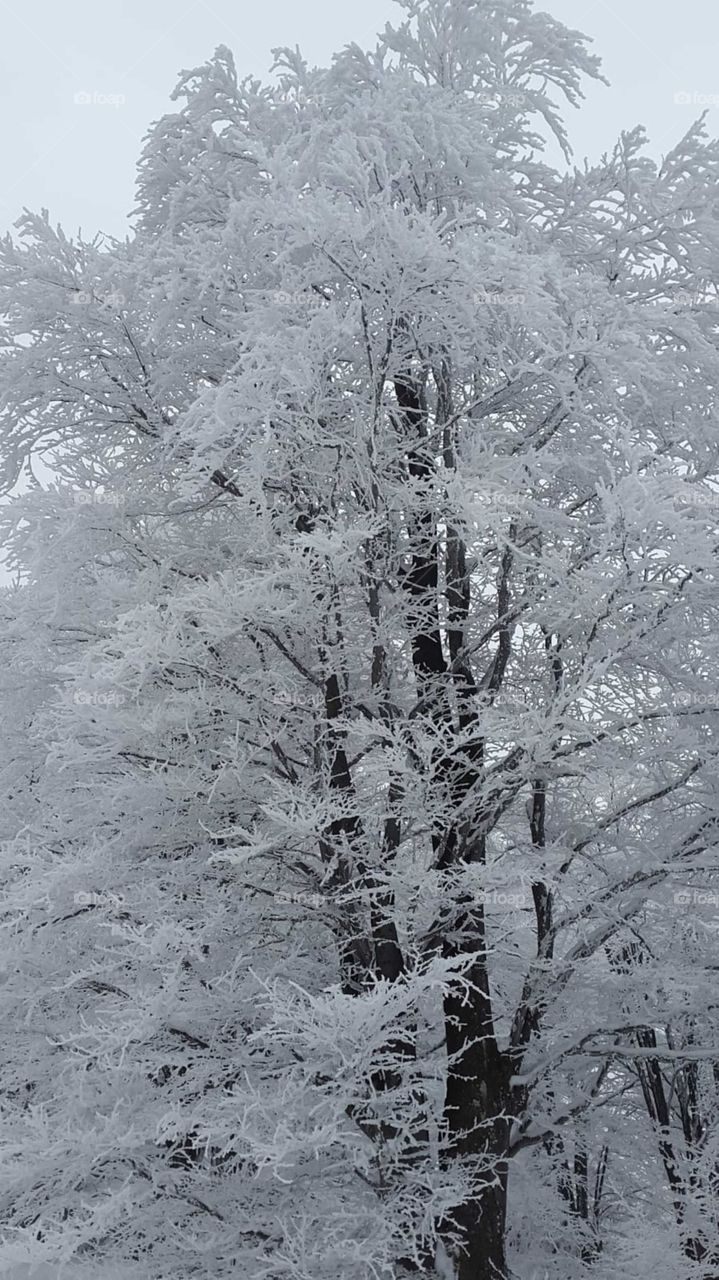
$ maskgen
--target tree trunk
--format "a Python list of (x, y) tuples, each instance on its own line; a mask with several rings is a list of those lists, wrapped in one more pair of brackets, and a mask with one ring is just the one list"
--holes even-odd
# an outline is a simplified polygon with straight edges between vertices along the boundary
[[(445, 1100), (445, 1119), (449, 1134), (452, 1160), (458, 1160), (474, 1175), (475, 1193), (455, 1210), (441, 1232), (449, 1240), (453, 1227), (461, 1242), (454, 1252), (458, 1280), (504, 1280), (508, 1275), (505, 1249), (509, 1143), (511, 1116), (510, 1059), (497, 1048), (492, 1018), (488, 976), (483, 956), (466, 975), (473, 986), (469, 994), (465, 987), (450, 990), (445, 997), (444, 1008), (449, 1066)], [(484, 919), (475, 906), (473, 910), (475, 939), (484, 935)]]
[[(409, 601), (407, 616), (419, 700), (437, 728), (444, 727), (444, 740), (434, 761), (434, 784), (437, 789), (436, 822), (432, 837), (436, 869), (448, 875), (449, 912), (440, 909), (435, 935), (446, 958), (467, 957), (467, 969), (449, 986), (443, 1001), (448, 1070), (443, 1114), (448, 1138), (447, 1161), (462, 1168), (473, 1188), (438, 1225), (438, 1235), (455, 1266), (458, 1280), (507, 1280), (505, 1251), (510, 1113), (510, 1058), (499, 1051), (495, 1035), (486, 951), (484, 906), (469, 898), (456, 900), (451, 885), (452, 871), (463, 863), (484, 862), (486, 851), (478, 809), (461, 817), (465, 800), (482, 779), (484, 748), (478, 717), (478, 688), (464, 648), (470, 601), (470, 584), (463, 541), (455, 527), (448, 527), (446, 552), (447, 640), (450, 662), (446, 660), (439, 600), (441, 547), (438, 532), (439, 511), (430, 502), (416, 513), (412, 533), (412, 562), (402, 581)], [(428, 443), (427, 411), (423, 383), (408, 374), (394, 378), (400, 425), (406, 441), (408, 474), (428, 495), (436, 467), (432, 449)], [(435, 374), (438, 392), (438, 417), (444, 424), (451, 415), (447, 368)], [(507, 634), (503, 631), (494, 665), (494, 686), (499, 686), (507, 659)], [(444, 453), (447, 470), (453, 467), (451, 440), (445, 430)], [(506, 600), (500, 599), (500, 613), (506, 611)], [(509, 566), (503, 562), (503, 583)]]

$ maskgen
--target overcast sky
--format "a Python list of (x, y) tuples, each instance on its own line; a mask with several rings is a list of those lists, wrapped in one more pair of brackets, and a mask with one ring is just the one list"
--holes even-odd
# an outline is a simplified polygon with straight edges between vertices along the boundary
[[(368, 48), (389, 18), (396, 22), (401, 10), (390, 0), (116, 0), (109, 5), (97, 0), (0, 0), (2, 23), (0, 94), (2, 100), (0, 226), (7, 229), (25, 206), (37, 211), (44, 206), (70, 232), (124, 234), (133, 200), (135, 165), (148, 124), (170, 108), (169, 97), (181, 69), (202, 64), (220, 42), (230, 45), (241, 73), (267, 74), (272, 46), (299, 44), (310, 63), (326, 63), (334, 50), (353, 40)], [(719, 0), (549, 0), (536, 6), (593, 37), (612, 88), (592, 87), (582, 113), (569, 112), (570, 133), (579, 159), (598, 156), (622, 130), (641, 122), (648, 127), (657, 156), (668, 151), (706, 104), (719, 101)], [(712, 106), (709, 124), (719, 133), (719, 108)], [(674, 101), (677, 94), (691, 101)]]

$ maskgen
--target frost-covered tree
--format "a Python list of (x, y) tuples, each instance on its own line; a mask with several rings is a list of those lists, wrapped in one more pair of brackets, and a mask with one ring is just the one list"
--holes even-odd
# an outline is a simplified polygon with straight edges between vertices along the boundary
[(135, 233), (129, 242), (79, 242), (30, 213), (1, 247), (0, 449), (7, 488), (49, 461), (53, 482), (31, 481), (3, 512), (16, 584), (3, 600), (3, 875), (2, 1266), (5, 1274), (112, 1280), (387, 1280), (412, 1275), (461, 1279), (717, 1276), (716, 1028), (719, 651), (717, 633), (719, 147), (698, 122), (659, 166), (635, 129), (595, 166), (560, 174), (541, 159), (550, 134), (568, 151), (559, 107), (600, 71), (584, 40), (521, 0), (401, 0), (405, 20), (368, 53), (350, 46), (326, 70), (310, 69), (296, 51), (277, 50), (273, 83), (239, 81), (228, 49), (180, 80), (177, 111), (152, 128), (140, 163)]

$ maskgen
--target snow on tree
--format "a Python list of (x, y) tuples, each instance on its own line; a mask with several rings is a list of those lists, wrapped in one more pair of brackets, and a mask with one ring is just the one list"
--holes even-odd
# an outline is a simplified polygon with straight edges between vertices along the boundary
[(387, 1280), (412, 1275), (478, 1280), (717, 1274), (717, 714), (717, 300), (719, 148), (699, 121), (658, 166), (635, 129), (595, 166), (560, 174), (541, 159), (550, 132), (568, 149), (560, 110), (600, 68), (583, 39), (522, 0), (401, 0), (405, 20), (367, 54), (352, 45), (323, 70), (280, 48), (271, 85), (239, 79), (227, 48), (180, 80), (177, 111), (152, 128), (140, 163), (135, 235), (126, 243), (71, 241), (43, 215), (26, 215), (0, 248), (3, 344), (0, 450), (8, 490), (42, 458), (55, 475), (11, 500), (2, 517), (17, 583), (3, 598), (3, 868), (2, 1271), (10, 1276), (158, 1280)]

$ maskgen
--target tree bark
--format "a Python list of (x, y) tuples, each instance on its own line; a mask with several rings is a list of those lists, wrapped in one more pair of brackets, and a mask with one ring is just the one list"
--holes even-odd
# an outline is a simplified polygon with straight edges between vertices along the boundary
[[(408, 617), (417, 690), (425, 712), (445, 734), (434, 769), (439, 819), (432, 832), (436, 867), (450, 875), (454, 866), (485, 859), (485, 841), (466, 816), (457, 816), (472, 789), (480, 785), (485, 761), (477, 705), (479, 691), (463, 648), (470, 605), (470, 590), (464, 546), (458, 530), (449, 526), (447, 538), (446, 583), (448, 609), (447, 641), (450, 663), (445, 656), (439, 595), (440, 581), (439, 515), (431, 492), (435, 465), (428, 437), (427, 412), (423, 385), (408, 374), (394, 379), (400, 426), (406, 443), (408, 471), (424, 499), (415, 515), (411, 566), (403, 581), (409, 598)], [(449, 1161), (461, 1163), (474, 1189), (437, 1227), (456, 1268), (458, 1280), (506, 1280), (506, 1217), (511, 1100), (510, 1096), (511, 1058), (499, 1050), (495, 1034), (487, 960), (483, 904), (462, 897), (438, 922), (437, 934), (446, 958), (468, 957), (467, 969), (444, 995), (444, 1015), (447, 1055), (447, 1077), (444, 1109)], [(445, 368), (437, 380), (441, 417), (449, 418), (448, 374)], [(445, 465), (452, 465), (451, 443), (445, 435)], [(506, 664), (506, 653), (500, 653), (500, 664)], [(452, 691), (457, 714), (452, 711)]]

